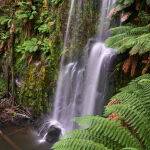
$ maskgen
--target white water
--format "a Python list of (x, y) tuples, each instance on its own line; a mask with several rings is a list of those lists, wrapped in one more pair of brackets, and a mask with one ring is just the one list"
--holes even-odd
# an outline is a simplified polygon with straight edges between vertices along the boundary
[(67, 25), (65, 37), (64, 44), (64, 48), (63, 48), (65, 51), (67, 43), (69, 36), (69, 31), (72, 17), (73, 13), (74, 6), (75, 4), (75, 0), (71, 0), (71, 5), (70, 9), (69, 14)]
[[(77, 59), (75, 63), (71, 61), (69, 63), (64, 65), (62, 60), (62, 62), (59, 77), (57, 85), (56, 95), (54, 104), (54, 108), (53, 115), (51, 119), (60, 123), (62, 129), (69, 130), (76, 128), (76, 126), (73, 122), (74, 117), (79, 116), (91, 115), (103, 113), (102, 112), (108, 96), (111, 91), (113, 86), (111, 82), (112, 67), (114, 62), (115, 57), (115, 53), (113, 49), (107, 48), (101, 41), (106, 35), (106, 31), (109, 28), (110, 22), (107, 18), (109, 10), (114, 2), (114, 0), (103, 0), (102, 5), (101, 14), (101, 21), (99, 39), (94, 43), (86, 47), (86, 56), (89, 56), (84, 60), (79, 62)], [(73, 15), (72, 15), (75, 3), (78, 1), (72, 0), (71, 5), (67, 27), (64, 47), (65, 47), (68, 39), (70, 24)]]
[(110, 26), (110, 20), (109, 16), (108, 16), (110, 11), (112, 7), (116, 1), (117, 0), (102, 0), (101, 14), (100, 21), (100, 25), (99, 29), (101, 30), (99, 30), (100, 36), (100, 40), (104, 40), (107, 36), (107, 32)]
[[(106, 47), (103, 43), (99, 42), (95, 43), (91, 51), (91, 53), (88, 60), (86, 77), (85, 84), (84, 94), (83, 101), (83, 115), (87, 115), (98, 114), (103, 110), (101, 110), (105, 103), (106, 94), (107, 94), (105, 90), (108, 88), (109, 78), (109, 71), (111, 64), (110, 64), (112, 59), (114, 59), (113, 56), (115, 56), (115, 52), (111, 49)], [(98, 104), (98, 109), (97, 107)]]
[[(81, 65), (85, 67), (80, 67), (79, 62), (71, 62), (61, 68), (61, 69), (57, 86), (56, 95), (54, 106), (53, 119), (59, 121), (63, 126), (67, 130), (72, 130), (75, 126), (73, 122), (74, 117), (79, 116), (98, 114), (102, 112), (106, 99), (108, 93), (107, 92), (109, 88), (109, 81), (111, 72), (110, 71), (110, 67), (112, 67), (112, 63), (114, 59), (115, 53), (112, 49), (108, 48), (102, 43), (99, 41), (93, 44), (88, 60), (82, 62), (87, 62)], [(113, 4), (114, 4), (114, 0), (103, 0), (102, 4), (100, 36), (102, 37), (104, 32), (109, 29), (110, 22), (107, 17), (110, 9)], [(66, 44), (68, 37), (70, 25), (70, 22), (74, 7), (74, 4), (77, 2), (74, 0), (72, 0), (70, 12), (68, 22), (66, 34), (65, 43)], [(89, 53), (88, 51), (85, 53)]]
[(78, 111), (77, 110), (77, 102), (78, 104), (81, 100), (80, 96), (83, 94), (81, 92), (83, 88), (83, 74), (84, 70), (82, 69), (78, 70), (77, 65), (77, 63), (69, 63), (69, 64), (62, 68), (61, 73), (59, 78), (58, 83), (55, 102), (54, 107), (53, 119), (56, 120), (58, 120), (63, 126), (66, 130), (69, 130), (73, 128), (73, 123), (72, 119), (75, 118), (72, 116), (76, 116)]

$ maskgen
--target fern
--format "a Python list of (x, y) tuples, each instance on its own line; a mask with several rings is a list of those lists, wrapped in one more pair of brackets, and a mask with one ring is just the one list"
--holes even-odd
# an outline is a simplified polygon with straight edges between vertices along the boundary
[(16, 51), (17, 52), (23, 54), (33, 53), (38, 51), (42, 51), (43, 53), (44, 54), (51, 53), (49, 54), (54, 55), (53, 47), (52, 45), (52, 41), (50, 39), (46, 38), (45, 38), (42, 40), (35, 38), (31, 38), (30, 40), (26, 40), (21, 44), (17, 46)]
[(22, 44), (17, 47), (16, 51), (23, 54), (30, 52), (28, 53), (36, 52), (38, 49), (38, 39), (36, 38), (32, 38), (32, 39), (24, 41)]
[(15, 12), (16, 20), (17, 18), (18, 22), (22, 23), (23, 21), (24, 23), (27, 22), (29, 20), (31, 20), (36, 17), (37, 14), (36, 7), (30, 4), (30, 2), (18, 2), (18, 5), (20, 9)]
[(140, 77), (135, 80), (126, 87), (121, 89), (121, 92), (114, 96), (113, 99), (119, 99), (123, 104), (127, 104), (131, 106), (129, 107), (134, 107), (135, 110), (139, 111), (139, 112), (144, 114), (148, 119), (149, 121), (150, 119), (150, 102), (149, 100), (150, 94), (149, 90), (150, 92), (150, 75), (149, 74), (142, 76), (146, 78), (144, 78)]
[[(121, 11), (122, 11), (127, 8), (134, 4), (135, 2), (136, 4), (136, 0), (117, 0), (115, 4), (115, 7), (118, 12)], [(143, 3), (146, 5), (150, 5), (150, 0), (147, 0)], [(142, 2), (139, 3), (142, 5)]]
[(119, 34), (125, 33), (125, 32), (130, 30), (134, 28), (131, 26), (121, 26), (114, 28), (110, 29), (111, 32), (113, 36)]
[(120, 92), (121, 91), (122, 91), (129, 88), (130, 86), (134, 86), (138, 84), (136, 83), (140, 83), (145, 81), (148, 82), (149, 82), (150, 78), (150, 74), (145, 74), (143, 75), (138, 77), (133, 80), (125, 87), (121, 88)]
[(126, 8), (131, 6), (135, 1), (136, 0), (117, 0), (115, 4), (115, 7), (117, 11), (121, 11)]
[(10, 22), (11, 20), (12, 19), (7, 16), (0, 16), (0, 25), (3, 26), (8, 25)]
[(138, 150), (135, 148), (122, 148), (124, 149), (120, 149), (123, 150)]
[(129, 146), (138, 147), (136, 148), (140, 147), (138, 140), (132, 136), (128, 130), (124, 129), (126, 128), (121, 127), (121, 124), (117, 122), (112, 121), (98, 116), (97, 117), (95, 116), (91, 117), (93, 116), (87, 116), (89, 117), (80, 118), (80, 119), (78, 118), (77, 122), (81, 125), (83, 122), (87, 124), (88, 124), (92, 125), (87, 129), (93, 132), (94, 134), (94, 132), (100, 135), (103, 134), (107, 137), (111, 139), (113, 141), (117, 141), (118, 143), (119, 144), (123, 146), (121, 147), (127, 147)]
[[(137, 78), (129, 83), (126, 87), (122, 88), (119, 93), (115, 95), (112, 99), (116, 99), (120, 103), (111, 103), (111, 105), (106, 106), (105, 112), (103, 117), (97, 116), (87, 116), (82, 118), (78, 117), (75, 119), (78, 124), (83, 127), (83, 129), (77, 130), (71, 132), (66, 134), (59, 142), (54, 145), (53, 149), (58, 150), (77, 150), (81, 149), (92, 150), (90, 149), (96, 150), (97, 148), (101, 149), (124, 150), (150, 150), (150, 91), (150, 75), (147, 74)], [(111, 119), (112, 113), (118, 116), (116, 120)]]
[(120, 150), (120, 149), (122, 146), (118, 143), (117, 142), (112, 140), (106, 136), (104, 135), (98, 136), (100, 135), (95, 132), (93, 132), (89, 130), (85, 129), (86, 130), (76, 130), (70, 133), (69, 133), (64, 137), (67, 138), (74, 138), (78, 139), (91, 140), (97, 143), (103, 143), (101, 144), (107, 145), (108, 148), (116, 149), (117, 150), (117, 149)]
[(114, 48), (115, 48), (118, 54), (127, 52), (128, 50), (131, 56), (132, 55), (138, 54), (141, 55), (145, 53), (150, 52), (150, 24), (148, 25), (143, 27), (139, 27), (125, 26), (118, 27), (111, 29), (112, 35), (112, 37), (108, 38), (106, 41), (107, 46)]
[(133, 109), (136, 107), (129, 105), (121, 105), (123, 104), (119, 105), (113, 106), (107, 108), (106, 110), (106, 114), (108, 114), (105, 116), (110, 115), (112, 113), (117, 113), (115, 114), (119, 115), (120, 119), (122, 120), (129, 125), (132, 129), (134, 133), (146, 147), (146, 149), (150, 149), (150, 145), (149, 134), (146, 133), (149, 132), (150, 132), (150, 125), (149, 125), (150, 123), (148, 119), (148, 118), (145, 117), (144, 114), (141, 113), (136, 110)]
[(122, 13), (122, 19), (124, 16), (127, 17), (123, 23), (125, 24), (119, 27), (113, 28), (110, 30), (112, 34), (106, 41), (107, 46), (116, 49), (117, 53), (120, 54), (128, 52), (130, 54), (128, 55), (133, 55), (137, 54), (141, 55), (146, 54), (150, 52), (150, 15), (148, 11), (150, 3), (150, 0), (137, 1), (135, 0), (117, 0), (112, 12), (111, 16)]
[(61, 142), (55, 144), (53, 148), (53, 149), (62, 150), (81, 150), (85, 149), (94, 150), (110, 150), (108, 149), (104, 146), (104, 145), (96, 143), (92, 141), (85, 140), (75, 139), (67, 139), (60, 141)]

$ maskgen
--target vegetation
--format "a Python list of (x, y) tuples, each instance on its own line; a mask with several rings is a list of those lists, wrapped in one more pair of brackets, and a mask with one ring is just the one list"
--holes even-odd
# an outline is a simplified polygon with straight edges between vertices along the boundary
[[(78, 58), (79, 62), (84, 52), (84, 48), (89, 38), (95, 35), (99, 13), (99, 8), (97, 0), (85, 0), (80, 9), (75, 2), (74, 10), (76, 17), (69, 22), (71, 26), (68, 30), (67, 38), (63, 47), (63, 42), (66, 24), (66, 19), (68, 16), (68, 1), (60, 0), (0, 0), (0, 122), (8, 122), (13, 121), (21, 117), (26, 118), (36, 117), (50, 110), (53, 99), (57, 78), (60, 59), (62, 54), (65, 56), (64, 63), (68, 63), (68, 61)], [(150, 0), (117, 0), (109, 15), (110, 19), (117, 18), (121, 19), (121, 25), (110, 29), (110, 36), (106, 41), (107, 46), (115, 49), (120, 60), (116, 66), (117, 74), (117, 88), (118, 92), (109, 102), (106, 107), (102, 116), (88, 116), (74, 119), (82, 128), (68, 133), (58, 142), (53, 147), (54, 150), (132, 150), (150, 150), (150, 73), (150, 45)], [(127, 86), (123, 87), (124, 83)], [(63, 53), (61, 51), (65, 48)], [(129, 82), (132, 78), (133, 80)]]
[(120, 150), (123, 148), (129, 149), (148, 150), (150, 149), (150, 136), (149, 132), (150, 128), (150, 99), (150, 92), (149, 94), (150, 86), (150, 75), (147, 74), (137, 78), (131, 82), (125, 87), (121, 89), (119, 93), (114, 96), (106, 107), (103, 117), (97, 116), (89, 116), (81, 118), (76, 118), (76, 122), (77, 122), (86, 129), (76, 130), (65, 135), (65, 137), (53, 146), (53, 149), (58, 150), (67, 150), (88, 149), (86, 150), (107, 149)]
[[(122, 25), (121, 26), (110, 29), (112, 35), (106, 41), (107, 46), (114, 48), (118, 54), (123, 56), (124, 60), (120, 61), (116, 68), (119, 70), (118, 75), (120, 78), (121, 74), (120, 67), (125, 74), (130, 74), (131, 77), (140, 76), (132, 81), (126, 86), (120, 89), (118, 94), (112, 97), (112, 98), (106, 107), (103, 116), (93, 116), (81, 117), (74, 119), (82, 128), (68, 133), (58, 142), (53, 146), (53, 150), (76, 150), (80, 149), (93, 150), (108, 150), (121, 150), (125, 149), (130, 150), (150, 150), (150, 136), (149, 132), (150, 128), (150, 92), (150, 75), (145, 73), (149, 73), (150, 69), (150, 54), (149, 56), (150, 48), (149, 44), (150, 40), (150, 0), (118, 0), (114, 6), (110, 12), (109, 17), (117, 17), (121, 18)], [(129, 81), (130, 77), (128, 77), (127, 81)], [(144, 74), (143, 76), (139, 75)]]
[[(63, 48), (64, 26), (66, 29), (66, 20), (68, 16), (68, 1), (60, 0), (17, 0), (9, 1), (11, 0), (6, 0), (1, 2), (0, 9), (0, 52), (1, 62), (0, 73), (1, 77), (5, 79), (5, 88), (1, 87), (3, 92), (2, 97), (10, 98), (10, 94), (14, 98), (17, 104), (21, 105), (32, 112), (34, 116), (36, 116), (42, 113), (47, 112), (51, 105), (53, 98), (57, 77), (61, 53)], [(98, 5), (95, 4), (95, 2), (87, 0), (84, 4), (82, 10), (75, 5), (75, 10), (78, 11), (79, 20), (76, 23), (73, 19), (70, 24), (73, 25), (74, 23), (75, 28), (70, 30), (70, 39), (66, 45), (66, 57), (68, 54), (70, 58), (81, 57), (82, 50), (86, 44), (88, 38), (94, 36), (96, 28), (95, 28), (98, 17), (99, 9)], [(71, 47), (72, 51), (68, 51)]]
[[(17, 104), (21, 105), (32, 112), (34, 116), (42, 113), (47, 111), (50, 107), (49, 100), (53, 95), (56, 82), (59, 63), (62, 47), (62, 36), (63, 32), (62, 19), (64, 14), (60, 15), (60, 12), (64, 10), (66, 6), (63, 2), (63, 0), (39, 0), (41, 1), (33, 0), (17, 0), (12, 1), (6, 0), (1, 2), (0, 11), (0, 52), (1, 62), (0, 75), (5, 81), (0, 80), (1, 84), (0, 93), (2, 97), (6, 96), (8, 99), (11, 94), (15, 100)], [(52, 98), (51, 101), (50, 103), (52, 103)]]
[(112, 34), (112, 37), (111, 37), (106, 40), (106, 44), (110, 47), (115, 48), (118, 54), (122, 54), (123, 53), (127, 55), (127, 57), (123, 63), (122, 65), (122, 69), (124, 73), (129, 74), (133, 77), (137, 75), (148, 73), (150, 68), (150, 55), (149, 57), (150, 49), (150, 44), (149, 46), (150, 40), (150, 4), (149, 0), (138, 1), (134, 0), (118, 0), (115, 5), (115, 7), (111, 10), (110, 15), (111, 16), (115, 17), (116, 15), (120, 15), (122, 24), (120, 27), (113, 28), (110, 30)]
[(80, 58), (83, 54), (84, 53), (83, 50), (86, 45), (88, 40), (92, 37), (95, 36), (97, 28), (97, 21), (99, 18), (99, 2), (96, 0), (88, 1), (90, 0), (84, 0), (86, 1), (82, 2), (82, 7), (79, 7), (79, 6), (78, 2), (75, 3), (73, 13), (74, 11), (72, 18), (73, 18), (70, 22), (70, 27), (68, 30), (68, 34), (66, 38), (67, 38), (65, 42), (65, 47), (64, 53), (66, 57), (66, 59), (69, 58), (69, 60), (72, 59)]

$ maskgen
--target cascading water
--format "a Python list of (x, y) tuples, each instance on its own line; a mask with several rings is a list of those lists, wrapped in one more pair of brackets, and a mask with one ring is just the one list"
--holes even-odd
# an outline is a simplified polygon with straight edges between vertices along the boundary
[[(113, 49), (106, 47), (102, 41), (106, 36), (106, 32), (109, 28), (110, 22), (107, 17), (110, 9), (114, 2), (114, 0), (103, 0), (102, 2), (101, 17), (101, 21), (99, 34), (92, 44), (88, 44), (84, 50), (85, 56), (87, 57), (72, 59), (65, 61), (65, 55), (62, 59), (60, 72), (58, 81), (57, 86), (53, 115), (50, 122), (49, 126), (53, 125), (53, 123), (57, 121), (62, 128), (68, 131), (77, 127), (73, 122), (74, 117), (81, 116), (99, 114), (103, 111), (103, 108), (106, 102), (108, 94), (112, 89), (111, 78), (112, 70), (112, 66), (114, 62), (115, 57), (115, 53)], [(72, 47), (72, 42), (79, 42), (78, 36), (73, 32), (81, 32), (79, 31), (72, 31), (72, 20), (78, 23), (80, 22), (80, 18), (75, 15), (74, 13), (79, 11), (78, 16), (82, 14), (81, 8), (83, 7), (83, 0), (72, 0), (71, 5), (65, 40), (64, 49), (68, 49), (68, 44), (71, 49)], [(69, 31), (74, 33), (71, 39)], [(78, 9), (74, 9), (76, 4)], [(78, 20), (73, 20), (76, 18)], [(81, 37), (80, 41), (83, 38)], [(77, 24), (74, 25), (77, 26)]]
[(73, 63), (72, 62), (62, 68), (58, 82), (58, 87), (56, 95), (56, 99), (54, 107), (53, 120), (56, 120), (60, 122), (63, 126), (64, 129), (65, 127), (65, 130), (71, 130), (73, 127), (73, 123), (72, 119), (81, 111), (78, 111), (79, 108), (78, 107), (82, 101), (81, 97), (82, 93), (83, 85), (83, 77), (84, 69), (78, 69), (78, 65), (77, 62)]
[(100, 25), (99, 30), (100, 28), (99, 32), (99, 34), (100, 32), (99, 37), (102, 42), (106, 37), (107, 39), (107, 32), (110, 26), (110, 20), (108, 16), (109, 13), (111, 8), (116, 1), (117, 0), (103, 0), (101, 10), (100, 24), (98, 25)]
[(83, 95), (83, 106), (82, 104), (83, 113), (82, 111), (83, 116), (88, 115), (96, 114), (100, 114), (102, 112), (104, 104), (105, 104), (106, 97), (108, 93), (106, 90), (110, 89), (112, 87), (110, 84), (110, 76), (111, 74), (110, 69), (113, 59), (114, 61), (115, 52), (111, 49), (106, 47), (103, 43), (99, 42), (96, 42), (91, 50), (90, 57), (89, 55), (86, 71), (85, 87)]

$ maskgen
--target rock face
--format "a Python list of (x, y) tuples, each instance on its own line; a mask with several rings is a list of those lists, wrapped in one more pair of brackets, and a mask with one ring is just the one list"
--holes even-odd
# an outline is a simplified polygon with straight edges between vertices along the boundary
[(46, 141), (52, 145), (59, 140), (59, 138), (61, 134), (61, 129), (53, 125), (48, 129), (48, 132), (46, 137)]

